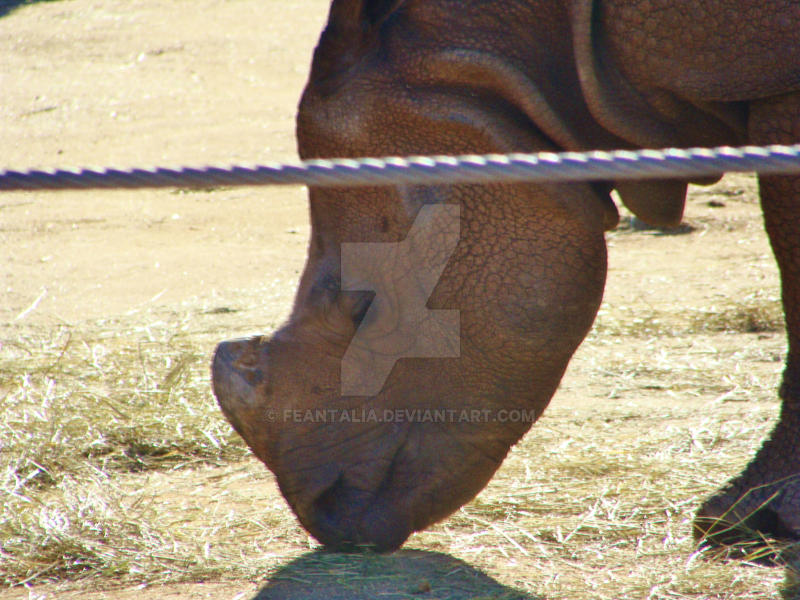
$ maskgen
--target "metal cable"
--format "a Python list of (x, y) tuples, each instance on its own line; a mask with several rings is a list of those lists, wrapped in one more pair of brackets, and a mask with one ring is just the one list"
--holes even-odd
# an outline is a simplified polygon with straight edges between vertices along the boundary
[(720, 175), (726, 172), (757, 172), (765, 174), (800, 174), (800, 144), (789, 146), (699, 148), (628, 151), (607, 151), (492, 155), (428, 156), (350, 159), (314, 160), (285, 164), (245, 165), (167, 168), (163, 167), (122, 169), (97, 168), (35, 170), (0, 170), (0, 190), (61, 190), (65, 189), (191, 187), (258, 185), (361, 186), (412, 184), (421, 185), (467, 183), (610, 180), (660, 178), (693, 179)]

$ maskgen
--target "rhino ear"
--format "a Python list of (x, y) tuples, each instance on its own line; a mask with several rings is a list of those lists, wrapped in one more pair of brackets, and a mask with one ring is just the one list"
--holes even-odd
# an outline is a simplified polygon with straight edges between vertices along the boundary
[(379, 26), (403, 4), (405, 0), (365, 0), (363, 15), (372, 27)]
[(311, 70), (310, 85), (316, 86), (322, 94), (336, 88), (336, 81), (354, 65), (375, 48), (381, 26), (406, 0), (332, 0), (328, 21), (315, 51)]
[(331, 6), (328, 27), (342, 31), (359, 31), (364, 32), (382, 24), (406, 0), (334, 0)]

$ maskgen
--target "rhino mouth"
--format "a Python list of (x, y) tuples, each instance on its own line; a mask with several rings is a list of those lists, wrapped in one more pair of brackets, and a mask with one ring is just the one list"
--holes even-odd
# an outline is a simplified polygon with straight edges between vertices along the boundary
[[(328, 470), (324, 477), (327, 482), (308, 500), (303, 501), (301, 488), (299, 497), (293, 497), (290, 489), (283, 488), (282, 478), (278, 477), (279, 485), (302, 523), (317, 540), (330, 549), (348, 552), (366, 550), (388, 553), (399, 548), (414, 530), (411, 516), (413, 500), (416, 490), (404, 480), (404, 465), (409, 430), (394, 432), (392, 447), (385, 449), (384, 457), (378, 460), (368, 459), (367, 464), (356, 460), (351, 464), (320, 465), (320, 471)], [(285, 482), (292, 485), (291, 473)]]
[(391, 486), (391, 467), (377, 490), (373, 492), (358, 489), (349, 484), (344, 473), (340, 474), (331, 486), (326, 489), (314, 499), (307, 514), (310, 518), (307, 522), (308, 528), (317, 539), (325, 546), (338, 551), (352, 551), (371, 550), (379, 552), (390, 552), (399, 548), (413, 531), (409, 519), (403, 517), (396, 508), (394, 503), (388, 501), (386, 492)]
[[(393, 371), (380, 395), (367, 398), (341, 395), (334, 385), (317, 384), (308, 373), (320, 364), (319, 354), (304, 354), (305, 345), (287, 342), (286, 336), (268, 341), (260, 338), (222, 342), (217, 348), (212, 367), (213, 389), (223, 413), (257, 456), (274, 473), (281, 492), (303, 526), (326, 547), (344, 552), (367, 548), (380, 552), (394, 552), (412, 534), (443, 518), (474, 497), (498, 467), (509, 448), (522, 432), (512, 428), (502, 429), (480, 419), (462, 422), (457, 418), (425, 421), (426, 406), (439, 406), (437, 379), (442, 380), (442, 370), (419, 367), (420, 362), (406, 361)], [(478, 400), (468, 398), (467, 391), (459, 384), (466, 405), (478, 406)], [(361, 413), (373, 409), (378, 420), (363, 419)], [(416, 382), (412, 389), (401, 384), (411, 378)], [(304, 394), (300, 399), (291, 392), (298, 389)], [(326, 384), (335, 383), (335, 377), (328, 377)]]
[[(410, 485), (404, 485), (400, 479), (409, 431), (407, 427), (392, 427), (392, 432), (362, 430), (352, 432), (368, 440), (363, 448), (359, 448), (361, 439), (350, 439), (351, 452), (339, 452), (327, 462), (308, 465), (308, 445), (314, 434), (295, 436), (281, 421), (283, 413), (270, 397), (267, 372), (270, 350), (261, 338), (227, 340), (218, 345), (212, 363), (212, 380), (214, 392), (222, 411), (234, 428), (275, 474), (282, 492), (302, 523), (316, 539), (329, 548), (342, 551), (370, 550), (388, 552), (398, 549), (413, 531), (409, 510)], [(328, 444), (343, 432), (341, 423), (334, 428), (316, 433)], [(347, 439), (338, 441), (338, 445), (347, 446)]]

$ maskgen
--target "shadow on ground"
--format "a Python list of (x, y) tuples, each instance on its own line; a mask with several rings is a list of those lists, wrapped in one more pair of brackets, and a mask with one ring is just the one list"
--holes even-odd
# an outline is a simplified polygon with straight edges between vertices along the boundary
[(461, 560), (442, 553), (413, 550), (403, 550), (387, 555), (369, 554), (340, 554), (318, 551), (306, 554), (281, 567), (252, 600), (373, 600), (377, 598), (384, 600), (542, 600), (525, 592), (503, 585)]
[(42, 2), (53, 2), (58, 0), (0, 0), (0, 18), (5, 16), (22, 6)]

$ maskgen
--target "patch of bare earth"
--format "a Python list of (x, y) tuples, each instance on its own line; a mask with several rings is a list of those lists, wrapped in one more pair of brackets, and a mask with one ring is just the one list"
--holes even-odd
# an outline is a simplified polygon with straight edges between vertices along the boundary
[[(628, 221), (609, 235), (610, 267), (606, 298), (593, 331), (577, 354), (550, 409), (511, 454), (492, 482), (474, 501), (440, 524), (411, 538), (402, 552), (385, 557), (324, 554), (297, 524), (268, 472), (252, 457), (222, 418), (210, 393), (207, 365), (216, 340), (273, 330), (288, 312), (309, 234), (304, 193), (301, 189), (229, 188), (129, 192), (13, 193), (0, 196), (0, 505), (0, 579), (3, 598), (392, 598), (778, 598), (784, 571), (747, 561), (722, 561), (696, 549), (691, 538), (691, 516), (701, 500), (744, 465), (767, 434), (779, 409), (775, 391), (785, 351), (776, 270), (761, 225), (753, 177), (736, 176), (712, 188), (693, 189), (681, 232), (638, 231)], [(4, 167), (98, 164), (200, 163), (284, 159), (294, 156), (292, 119), (312, 49), (326, 13), (326, 1), (189, 0), (66, 0), (0, 4), (0, 145)]]

